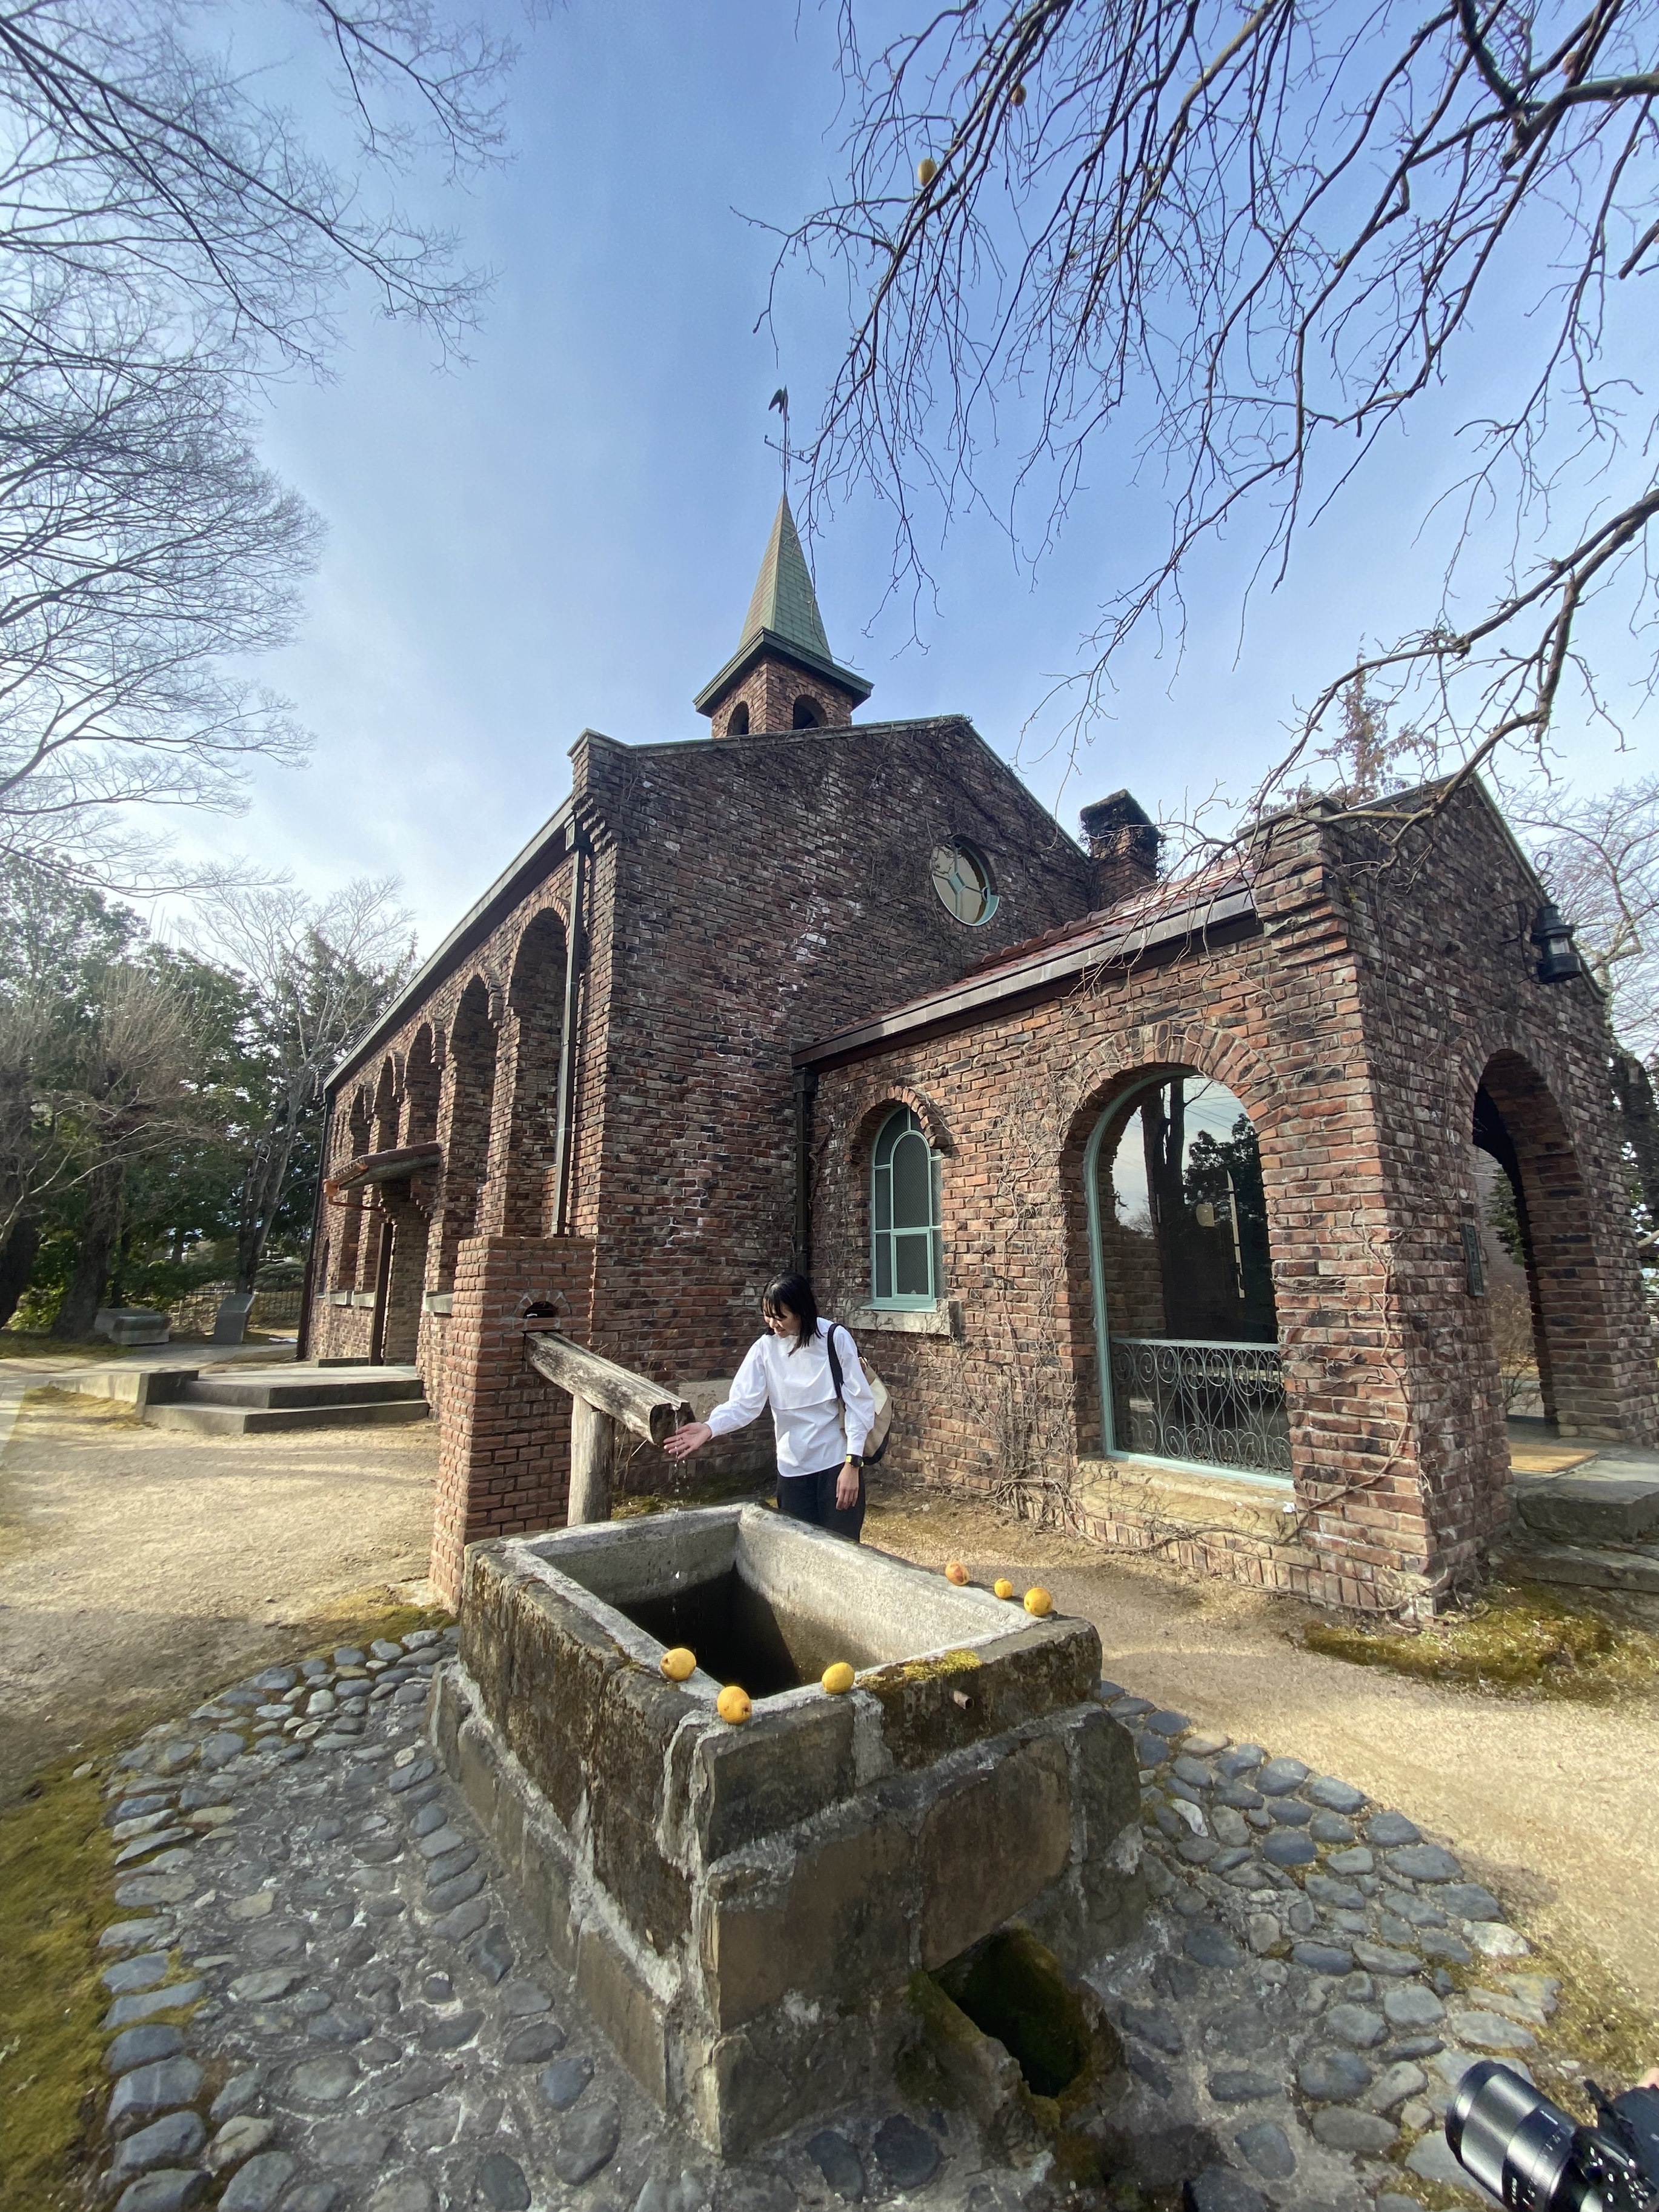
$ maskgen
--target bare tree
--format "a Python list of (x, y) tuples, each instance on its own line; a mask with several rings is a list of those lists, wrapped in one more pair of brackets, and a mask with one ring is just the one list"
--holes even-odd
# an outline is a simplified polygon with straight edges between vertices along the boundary
[(1579, 947), (1607, 997), (1616, 1045), (1611, 1073), (1648, 1215), (1644, 1245), (1649, 1257), (1659, 1257), (1659, 1105), (1656, 1104), (1651, 1071), (1659, 1057), (1659, 775), (1595, 797), (1577, 799), (1549, 791), (1529, 793), (1513, 802), (1510, 811), (1518, 827), (1531, 833), (1534, 857), (1559, 907), (1575, 923)]
[(1530, 835), (1533, 854), (1560, 908), (1575, 924), (1579, 948), (1608, 999), (1611, 1024), (1624, 1045), (1646, 1060), (1659, 1054), (1659, 775), (1587, 799), (1551, 791), (1526, 793), (1510, 801), (1508, 811), (1516, 825)]
[(282, 703), (227, 677), (222, 665), (283, 642), (319, 540), (315, 519), (258, 465), (246, 410), (252, 388), (273, 372), (325, 366), (348, 283), (367, 283), (386, 313), (414, 319), (451, 349), (473, 320), (481, 280), (456, 265), (453, 238), (402, 216), (388, 188), (417, 159), (460, 170), (495, 157), (501, 137), (495, 88), (508, 49), (432, 0), (292, 0), (292, 13), (319, 32), (356, 131), (356, 159), (329, 163), (301, 138), (270, 73), (238, 74), (194, 15), (163, 0), (0, 0), (0, 851), (92, 874), (134, 859), (122, 811), (139, 801), (233, 804), (248, 754), (294, 755), (302, 742)]
[(1654, 459), (1650, 305), (1632, 294), (1659, 266), (1655, 196), (1659, 25), (1656, 0), (1593, 0), (1588, 10), (1522, 0), (1444, 0), (1425, 15), (1395, 0), (1359, 12), (1259, 0), (957, 0), (865, 58), (856, 0), (842, 0), (843, 52), (852, 120), (846, 190), (796, 230), (784, 251), (847, 276), (854, 331), (809, 458), (818, 499), (859, 481), (896, 505), (898, 577), (922, 575), (921, 522), (980, 502), (1018, 522), (1035, 499), (1038, 550), (1101, 466), (1108, 433), (1165, 477), (1170, 533), (1147, 570), (1124, 577), (1087, 645), (1078, 717), (1098, 703), (1122, 649), (1142, 629), (1180, 635), (1193, 556), (1223, 532), (1254, 538), (1260, 576), (1278, 580), (1310, 519), (1382, 463), (1399, 476), (1400, 433), (1437, 392), (1468, 392), (1462, 477), (1421, 518), (1430, 544), (1421, 618), (1331, 673), (1255, 798), (1258, 811), (1293, 788), (1352, 684), (1401, 703), (1440, 769), (1457, 780), (1507, 746), (1537, 746), (1571, 674), (1590, 685), (1591, 619), (1651, 621), (1656, 581), (1644, 550), (1659, 502)]
[(319, 527), (301, 501), (259, 467), (233, 388), (214, 363), (155, 361), (148, 348), (112, 339), (88, 362), (0, 360), (0, 851), (74, 873), (96, 872), (138, 857), (124, 813), (138, 801), (234, 806), (247, 755), (297, 756), (303, 743), (280, 702), (225, 672), (224, 661), (276, 647), (292, 633), (298, 582), (313, 562)]
[(290, 885), (232, 889), (204, 902), (193, 942), (198, 956), (222, 963), (239, 973), (252, 996), (255, 1047), (266, 1066), (267, 1093), (263, 1123), (246, 1158), (238, 1198), (238, 1288), (250, 1291), (288, 1179), (297, 1136), (306, 1118), (319, 1109), (324, 1078), (353, 1039), (383, 1011), (413, 970), (416, 950), (408, 913), (396, 902), (399, 884), (389, 879), (354, 881), (325, 901), (314, 902)]

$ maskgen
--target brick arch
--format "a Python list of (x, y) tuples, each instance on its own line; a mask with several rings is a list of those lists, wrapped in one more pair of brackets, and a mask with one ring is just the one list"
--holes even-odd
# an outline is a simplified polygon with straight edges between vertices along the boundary
[(375, 1151), (394, 1150), (398, 1144), (401, 1090), (392, 1057), (389, 1053), (382, 1062), (374, 1094), (372, 1136), (369, 1149)]
[[(343, 1205), (336, 1252), (334, 1287), (345, 1291), (356, 1287), (364, 1202), (360, 1191), (347, 1194)], [(366, 1085), (358, 1085), (342, 1124), (343, 1150), (337, 1164), (342, 1165), (371, 1149), (374, 1096)]]
[(1077, 1102), (1069, 1116), (1061, 1150), (1062, 1170), (1073, 1160), (1078, 1165), (1098, 1115), (1128, 1082), (1159, 1072), (1190, 1068), (1221, 1084), (1240, 1099), (1264, 1144), (1270, 1132), (1275, 1135), (1287, 1103), (1282, 1087), (1266, 1058), (1241, 1038), (1209, 1023), (1189, 1021), (1150, 1024), (1095, 1039), (1079, 1059), (1073, 1078)]
[(488, 1176), (499, 1043), (498, 1028), (491, 1011), (493, 994), (483, 975), (475, 973), (461, 990), (450, 1027), (448, 1060), (443, 1082), (439, 1133), (445, 1155), (439, 1213), (440, 1238), (436, 1287), (441, 1292), (453, 1290), (457, 1250), (462, 1239), (477, 1234)]
[(1467, 1139), (1479, 1127), (1514, 1188), (1532, 1309), (1534, 1339), (1546, 1417), (1558, 1422), (1563, 1433), (1620, 1434), (1623, 1429), (1607, 1308), (1586, 1179), (1555, 1091), (1529, 1054), (1504, 1047), (1486, 1060), (1462, 1127)]
[(900, 1107), (908, 1107), (920, 1120), (933, 1150), (945, 1158), (953, 1157), (957, 1149), (947, 1124), (936, 1103), (925, 1093), (906, 1084), (866, 1084), (857, 1099), (848, 1121), (845, 1148), (848, 1162), (866, 1161), (878, 1131), (889, 1115)]
[[(1084, 1169), (1088, 1144), (1096, 1127), (1120, 1097), (1147, 1079), (1190, 1070), (1221, 1084), (1240, 1101), (1256, 1133), (1262, 1157), (1270, 1254), (1284, 1244), (1274, 1190), (1282, 1172), (1279, 1133), (1287, 1104), (1284, 1091), (1263, 1055), (1233, 1035), (1206, 1022), (1192, 1021), (1152, 1024), (1093, 1040), (1073, 1071), (1074, 1104), (1066, 1121), (1058, 1162), (1062, 1221), (1065, 1311), (1070, 1317), (1069, 1340), (1078, 1449), (1087, 1455), (1101, 1449), (1102, 1408), (1097, 1352), (1093, 1268)], [(1163, 1294), (1161, 1279), (1150, 1277), (1139, 1286), (1146, 1312), (1157, 1325), (1122, 1331), (1126, 1334), (1162, 1334)]]
[(551, 1233), (550, 1178), (554, 1158), (557, 1086), (562, 1037), (567, 939), (565, 921), (550, 902), (529, 916), (515, 941), (507, 994), (508, 1018), (502, 1032), (503, 1079), (511, 1082), (507, 1103), (502, 1224), (508, 1236), (538, 1237)]
[(435, 1032), (430, 1022), (421, 1025), (410, 1045), (405, 1064), (404, 1091), (406, 1105), (403, 1141), (410, 1145), (430, 1141), (437, 1135), (441, 1060), (441, 1032)]

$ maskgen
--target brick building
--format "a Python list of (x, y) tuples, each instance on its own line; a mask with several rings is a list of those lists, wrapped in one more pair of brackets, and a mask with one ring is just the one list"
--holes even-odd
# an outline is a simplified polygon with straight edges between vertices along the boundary
[(1648, 1441), (1656, 1434), (1655, 1367), (1621, 1184), (1603, 1010), (1495, 808), (1474, 786), (1452, 797), (1429, 836), (1385, 867), (1382, 828), (1310, 810), (1266, 824), (1245, 852), (1197, 877), (1159, 881), (1157, 830), (1124, 792), (1084, 811), (1085, 844), (1069, 839), (962, 716), (854, 724), (870, 686), (832, 658), (787, 501), (780, 507), (738, 651), (696, 698), (712, 737), (629, 746), (588, 730), (573, 749), (573, 793), (334, 1073), (307, 1329), (312, 1357), (417, 1361), (441, 1425), (434, 1578), (453, 1596), (466, 1541), (558, 1523), (565, 1508), (569, 1402), (525, 1364), (522, 1313), (533, 1302), (600, 1352), (705, 1400), (753, 1337), (763, 1280), (809, 1249), (823, 1304), (852, 1324), (894, 1390), (899, 1416), (884, 1476), (971, 1482), (1060, 1510), (1112, 1541), (1341, 1604), (1424, 1607), (1469, 1566), (1504, 1517), (1507, 1460), (1498, 1364), (1482, 1291), (1475, 1146), (1502, 1165), (1525, 1248), (1545, 1407), (1564, 1430)]

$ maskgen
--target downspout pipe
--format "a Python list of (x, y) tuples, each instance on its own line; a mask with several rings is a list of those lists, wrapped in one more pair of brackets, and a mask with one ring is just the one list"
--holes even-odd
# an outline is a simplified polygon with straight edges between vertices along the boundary
[(567, 957), (556, 1100), (553, 1173), (554, 1190), (553, 1234), (562, 1237), (571, 1233), (570, 1152), (574, 1116), (574, 1089), (579, 1063), (576, 1040), (580, 977), (586, 953), (584, 916), (586, 890), (591, 846), (579, 831), (574, 840), (574, 870), (567, 939)]

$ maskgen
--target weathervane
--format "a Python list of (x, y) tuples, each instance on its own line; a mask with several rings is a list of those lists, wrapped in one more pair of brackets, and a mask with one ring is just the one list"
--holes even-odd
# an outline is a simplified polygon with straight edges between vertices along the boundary
[(782, 420), (782, 434), (781, 450), (784, 496), (787, 498), (790, 452), (788, 432), (789, 406), (787, 388), (781, 386), (774, 394), (769, 404), (769, 411), (780, 410)]

